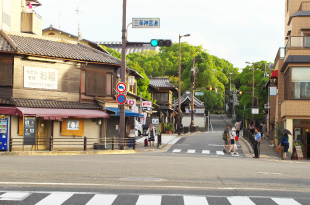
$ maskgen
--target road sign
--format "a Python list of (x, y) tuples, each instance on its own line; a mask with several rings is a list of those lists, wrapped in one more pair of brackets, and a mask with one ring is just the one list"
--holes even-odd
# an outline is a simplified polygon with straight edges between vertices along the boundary
[(152, 105), (152, 102), (150, 101), (143, 101), (142, 103), (142, 107), (150, 107), (151, 109)]
[(132, 18), (132, 23), (133, 21), (132, 28), (160, 28), (160, 18)]
[(121, 94), (117, 95), (116, 99), (118, 104), (122, 104), (121, 105), (126, 103), (127, 98), (126, 97), (124, 94)]
[(202, 92), (195, 92), (195, 96), (203, 96), (204, 93)]
[(121, 82), (117, 84), (117, 91), (121, 93), (126, 92), (127, 88), (125, 83)]
[(259, 109), (257, 108), (252, 108), (252, 114), (259, 114)]
[(131, 106), (136, 106), (136, 99), (128, 99), (127, 103)]

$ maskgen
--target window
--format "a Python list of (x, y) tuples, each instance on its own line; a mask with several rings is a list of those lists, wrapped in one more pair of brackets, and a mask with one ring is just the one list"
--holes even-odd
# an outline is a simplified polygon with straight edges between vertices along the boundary
[(293, 67), (292, 70), (292, 75), (291, 79), (292, 85), (292, 98), (295, 99), (310, 99), (310, 67)]
[(169, 93), (154, 93), (154, 101), (155, 99), (157, 100), (157, 104), (168, 104), (169, 102)]
[(108, 73), (97, 72), (93, 71), (86, 71), (86, 77), (85, 75), (86, 80), (85, 85), (86, 95), (89, 96), (101, 96), (99, 97), (111, 96), (112, 94), (112, 82), (113, 84), (112, 76), (113, 78), (112, 74)]

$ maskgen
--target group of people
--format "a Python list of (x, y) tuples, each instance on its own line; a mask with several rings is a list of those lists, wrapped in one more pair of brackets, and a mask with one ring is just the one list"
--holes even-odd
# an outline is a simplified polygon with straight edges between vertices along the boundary
[(233, 155), (237, 155), (236, 148), (237, 148), (236, 143), (239, 137), (240, 127), (240, 125), (238, 130), (237, 127), (233, 127), (231, 133), (229, 129), (231, 127), (228, 125), (226, 125), (226, 129), (225, 129), (223, 134), (224, 146), (223, 152), (226, 153), (226, 146), (230, 147), (229, 148), (228, 154), (229, 152), (230, 154), (233, 150)]

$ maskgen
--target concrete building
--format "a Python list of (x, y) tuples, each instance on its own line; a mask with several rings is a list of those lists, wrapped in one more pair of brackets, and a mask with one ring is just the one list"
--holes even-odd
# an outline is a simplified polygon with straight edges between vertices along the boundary
[[(271, 99), (271, 112), (270, 121), (275, 121), (275, 127), (281, 128), (285, 128), (291, 131), (292, 136), (289, 136), (289, 141), (290, 145), (289, 152), (292, 152), (293, 145), (296, 140), (302, 147), (305, 158), (310, 158), (310, 2), (299, 0), (285, 0), (285, 43), (284, 48), (280, 48), (275, 59), (275, 71), (271, 74), (278, 80), (273, 80), (271, 87), (276, 87), (277, 91), (275, 94), (274, 99)], [(276, 138), (275, 141), (278, 143)]]

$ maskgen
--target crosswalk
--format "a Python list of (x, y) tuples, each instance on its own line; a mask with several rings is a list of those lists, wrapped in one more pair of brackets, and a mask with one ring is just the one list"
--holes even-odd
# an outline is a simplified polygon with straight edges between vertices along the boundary
[[(245, 204), (247, 205), (266, 204), (289, 205), (300, 205), (305, 202), (305, 200), (299, 203), (298, 199), (290, 198), (271, 197), (243, 196), (229, 196), (225, 197), (219, 196), (205, 196), (183, 195), (146, 195), (124, 194), (120, 195), (114, 194), (92, 193), (75, 192), (11, 192), (0, 192), (0, 204), (10, 204), (14, 203), (32, 205), (50, 205), (48, 204), (57, 205), (65, 204), (84, 205), (120, 205), (124, 204), (129, 205), (169, 205), (172, 203), (178, 205), (203, 205), (220, 204), (241, 205)], [(306, 201), (310, 202), (310, 198), (306, 200)], [(38, 198), (32, 197), (33, 194)], [(43, 195), (43, 197), (39, 195)]]
[(218, 156), (224, 156), (224, 155), (236, 157), (242, 156), (237, 152), (237, 154), (230, 153), (232, 154), (226, 153), (226, 154), (222, 151), (216, 151), (212, 152), (209, 150), (203, 150), (187, 149), (174, 149), (170, 152), (175, 153), (181, 153), (192, 154), (196, 154), (209, 155), (214, 154)]

